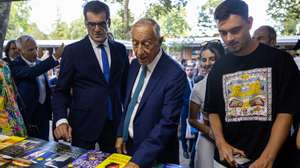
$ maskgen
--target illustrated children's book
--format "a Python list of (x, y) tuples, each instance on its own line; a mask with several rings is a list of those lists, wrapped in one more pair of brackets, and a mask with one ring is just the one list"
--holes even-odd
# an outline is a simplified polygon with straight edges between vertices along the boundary
[(100, 163), (104, 161), (110, 154), (106, 153), (96, 150), (91, 150), (81, 156), (70, 164), (68, 164), (68, 167), (79, 168), (94, 168)]

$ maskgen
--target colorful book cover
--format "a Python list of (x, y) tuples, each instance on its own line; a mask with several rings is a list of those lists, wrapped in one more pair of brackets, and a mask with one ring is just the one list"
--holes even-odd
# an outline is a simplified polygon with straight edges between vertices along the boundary
[(67, 167), (78, 168), (94, 168), (100, 163), (106, 159), (110, 154), (106, 153), (96, 150), (92, 150), (82, 155), (77, 159), (67, 166)]
[(52, 167), (56, 168), (56, 167), (60, 168), (65, 166), (70, 163), (76, 159), (81, 155), (87, 151), (87, 150), (76, 147), (74, 147), (69, 145), (53, 142), (51, 142), (47, 144), (43, 146), (42, 146), (40, 150), (27, 156), (26, 157), (36, 163), (42, 165), (46, 167)]
[(123, 168), (127, 165), (131, 158), (131, 156), (115, 153), (112, 154), (106, 159), (95, 168)]
[(1, 154), (7, 155), (13, 157), (21, 157), (23, 156), (28, 154), (26, 153), (31, 153), (31, 151), (45, 144), (48, 141), (41, 140), (34, 138), (29, 138), (17, 143), (7, 147), (1, 150), (0, 151)]
[(0, 135), (0, 150), (7, 147), (12, 145), (25, 139), (24, 137), (10, 136)]

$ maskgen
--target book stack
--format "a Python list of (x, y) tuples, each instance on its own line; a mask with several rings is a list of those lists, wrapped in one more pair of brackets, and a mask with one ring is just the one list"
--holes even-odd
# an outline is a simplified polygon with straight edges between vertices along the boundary
[(113, 168), (115, 167), (122, 168), (128, 163), (131, 158), (130, 156), (119, 154), (111, 154), (102, 152), (98, 150), (90, 150), (90, 151), (80, 148), (61, 143), (44, 141), (44, 140), (33, 138), (9, 137), (0, 135), (0, 168), (3, 167), (15, 168), (21, 167), (44, 168), (44, 167), (61, 168)]

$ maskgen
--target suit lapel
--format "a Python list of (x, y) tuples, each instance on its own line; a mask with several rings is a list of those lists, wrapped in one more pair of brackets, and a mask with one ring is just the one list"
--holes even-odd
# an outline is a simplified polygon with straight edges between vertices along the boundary
[(153, 88), (154, 90), (155, 86), (159, 86), (157, 85), (161, 78), (162, 74), (163, 74), (161, 70), (162, 66), (162, 64), (164, 57), (164, 52), (161, 57), (153, 71), (148, 83), (141, 100), (140, 104), (138, 108), (138, 112), (140, 110), (147, 100), (151, 94), (152, 92), (153, 94)]
[(90, 64), (94, 64), (94, 67), (97, 67), (96, 72), (98, 77), (100, 77), (100, 80), (106, 82), (105, 78), (99, 63), (96, 55), (93, 48), (88, 36), (86, 36), (84, 40), (85, 46), (85, 51), (86, 51), (83, 55), (87, 57), (84, 57), (82, 61), (84, 62), (89, 61), (92, 63)]

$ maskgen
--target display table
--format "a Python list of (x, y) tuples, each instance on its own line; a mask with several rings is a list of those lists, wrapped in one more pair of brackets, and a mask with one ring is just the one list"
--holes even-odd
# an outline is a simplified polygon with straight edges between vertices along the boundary
[[(11, 136), (11, 137), (0, 135), (0, 167), (25, 167), (42, 168), (46, 167), (61, 168), (65, 167), (84, 168), (97, 168), (116, 167), (121, 168), (125, 166), (131, 158), (130, 156), (119, 154), (114, 153), (114, 154), (105, 153), (98, 150), (87, 150), (66, 144), (53, 141), (47, 141), (35, 138), (24, 138)], [(170, 164), (156, 166), (156, 168), (183, 168), (182, 166)]]

